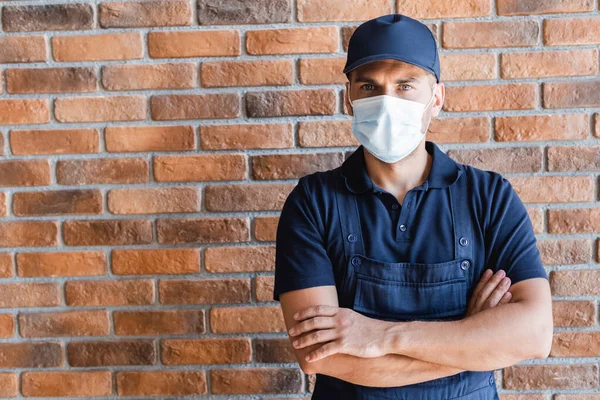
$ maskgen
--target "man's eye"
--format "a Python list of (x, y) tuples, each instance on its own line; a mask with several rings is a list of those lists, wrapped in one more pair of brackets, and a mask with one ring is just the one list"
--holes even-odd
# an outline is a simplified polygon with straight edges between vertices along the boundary
[(411, 88), (406, 90), (408, 90), (412, 89), (412, 86), (404, 84), (405, 85), (401, 85), (401, 89), (402, 87), (404, 91), (405, 88)]
[(374, 89), (374, 85), (370, 84), (364, 84), (362, 87), (363, 89), (368, 90), (372, 90)]

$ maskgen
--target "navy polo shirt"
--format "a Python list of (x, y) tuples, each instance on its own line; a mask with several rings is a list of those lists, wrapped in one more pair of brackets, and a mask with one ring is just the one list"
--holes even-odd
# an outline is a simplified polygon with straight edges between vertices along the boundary
[[(454, 259), (453, 225), (448, 187), (455, 183), (459, 175), (459, 164), (448, 156), (433, 142), (426, 141), (425, 148), (432, 157), (432, 165), (427, 179), (420, 185), (407, 192), (402, 204), (390, 193), (374, 184), (367, 172), (364, 157), (363, 146), (359, 146), (338, 168), (313, 173), (302, 177), (287, 198), (282, 209), (276, 233), (276, 261), (273, 299), (279, 301), (279, 294), (289, 291), (318, 286), (340, 284), (340, 278), (347, 267), (340, 221), (335, 206), (335, 194), (336, 180), (342, 179), (347, 190), (356, 194), (366, 257), (385, 262), (440, 263)], [(512, 284), (534, 277), (548, 277), (541, 261), (531, 221), (525, 207), (507, 179), (496, 172), (484, 170), (462, 164), (468, 179), (468, 204), (458, 205), (469, 208), (475, 223), (473, 250), (474, 262), (482, 272), (487, 268), (505, 270)]]

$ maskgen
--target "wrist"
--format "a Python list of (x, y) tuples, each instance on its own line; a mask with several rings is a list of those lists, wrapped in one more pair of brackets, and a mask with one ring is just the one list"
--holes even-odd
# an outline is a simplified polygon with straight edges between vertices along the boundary
[(386, 321), (385, 324), (384, 330), (383, 349), (386, 354), (403, 354), (403, 351), (407, 348), (408, 338), (408, 329), (410, 322), (394, 322)]

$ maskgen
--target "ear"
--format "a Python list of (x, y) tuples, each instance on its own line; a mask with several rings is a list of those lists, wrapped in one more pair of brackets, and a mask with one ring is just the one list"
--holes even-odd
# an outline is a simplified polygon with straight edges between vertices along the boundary
[(347, 82), (345, 84), (346, 87), (345, 92), (344, 101), (346, 108), (347, 112), (348, 110), (349, 115), (353, 116), (353, 110), (349, 100), (350, 94), (350, 84), (351, 83)]
[(440, 84), (436, 84), (436, 89), (437, 93), (434, 101), (431, 107), (431, 114), (432, 118), (438, 116), (442, 109), (445, 97), (445, 88), (443, 83), (438, 83)]

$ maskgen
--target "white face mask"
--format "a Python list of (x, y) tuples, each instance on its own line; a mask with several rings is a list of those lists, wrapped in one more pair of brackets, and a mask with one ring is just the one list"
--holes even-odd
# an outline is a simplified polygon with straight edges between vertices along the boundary
[(397, 162), (413, 152), (425, 136), (428, 128), (429, 120), (422, 134), (422, 121), (424, 112), (435, 97), (435, 92), (426, 105), (416, 101), (412, 101), (388, 95), (381, 95), (359, 99), (353, 102), (349, 99), (353, 109), (353, 116), (352, 131), (362, 145), (377, 158), (387, 163)]

